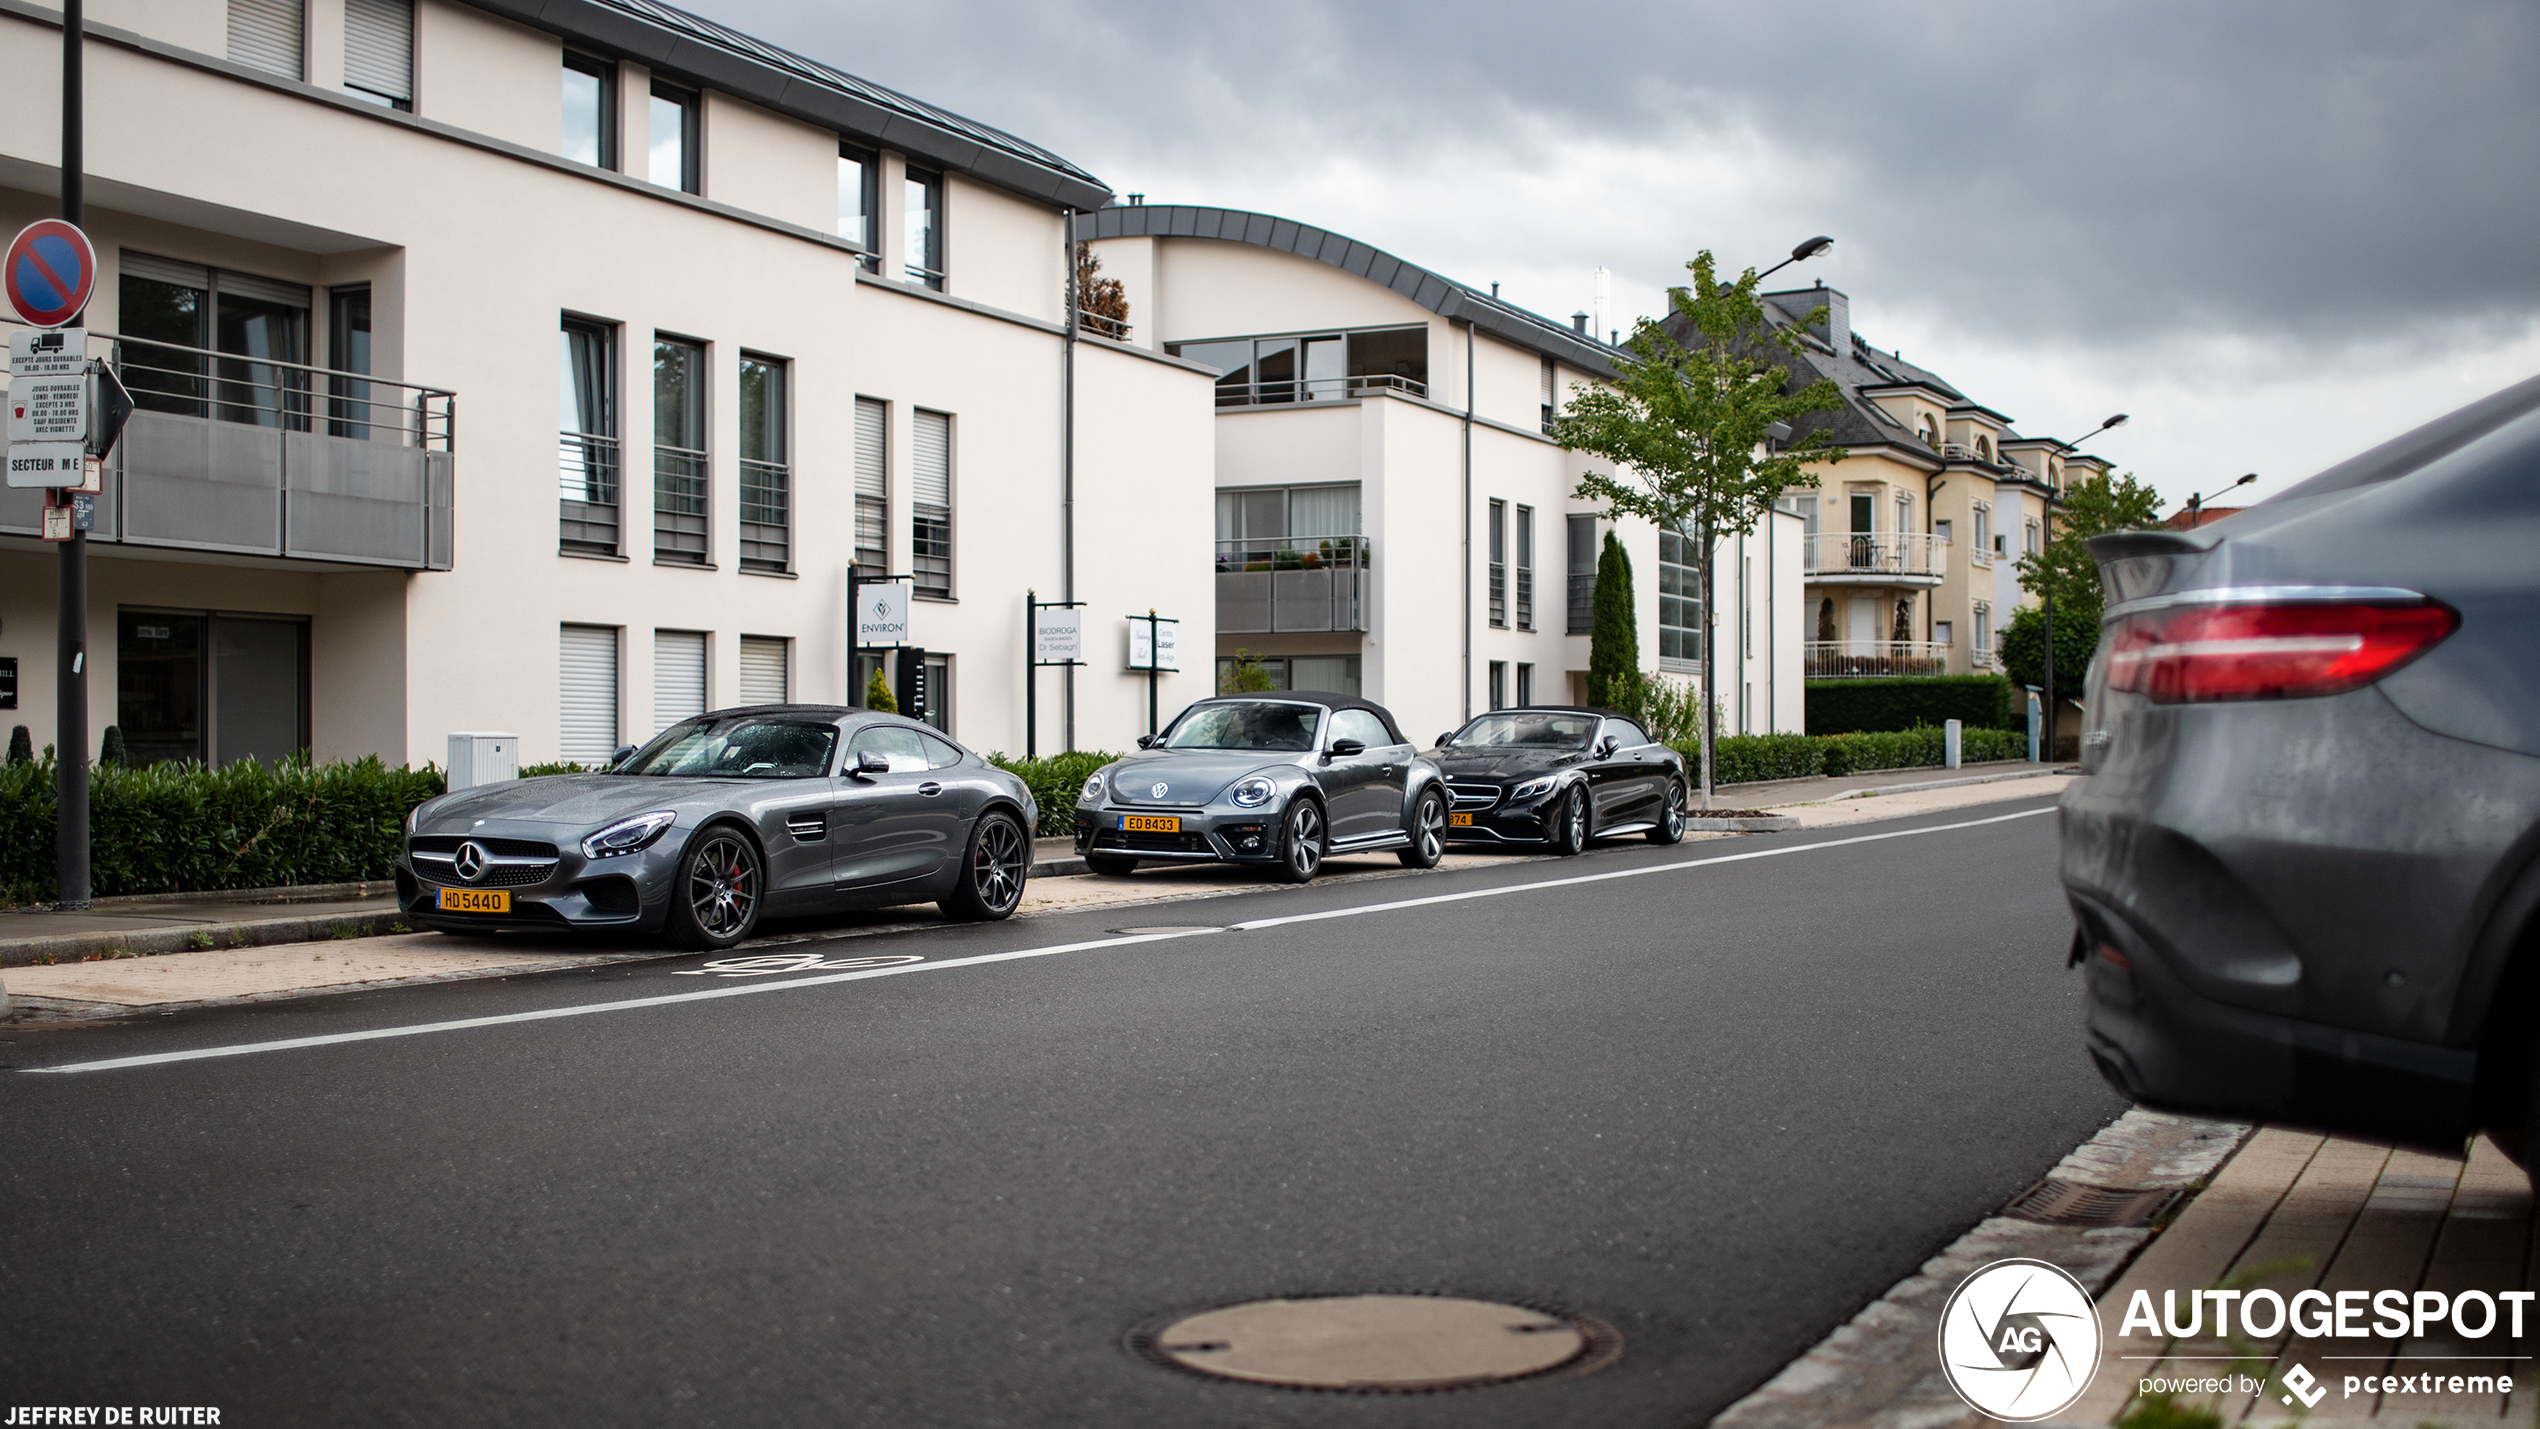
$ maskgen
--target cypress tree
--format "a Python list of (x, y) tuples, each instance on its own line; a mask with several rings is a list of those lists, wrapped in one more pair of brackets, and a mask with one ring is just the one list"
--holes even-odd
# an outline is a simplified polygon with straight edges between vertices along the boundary
[(33, 763), (33, 751), (29, 728), (23, 725), (13, 727), (10, 737), (5, 761), (10, 765), (29, 764)]
[(899, 712), (896, 700), (884, 679), (882, 671), (878, 668), (873, 673), (866, 692), (866, 706), (876, 711), (894, 713)]
[(118, 725), (108, 725), (104, 732), (99, 747), (98, 764), (102, 767), (123, 767), (129, 763), (124, 739)]
[(1613, 531), (1608, 531), (1599, 557), (1592, 606), (1591, 649), (1587, 685), (1587, 703), (1630, 713), (1637, 710), (1640, 679), (1638, 660), (1640, 651), (1635, 613), (1632, 570), (1627, 552)]

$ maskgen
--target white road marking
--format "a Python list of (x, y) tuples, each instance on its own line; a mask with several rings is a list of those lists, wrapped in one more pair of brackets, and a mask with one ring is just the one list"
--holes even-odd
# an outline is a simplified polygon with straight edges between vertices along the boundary
[[(29, 1074), (93, 1072), (316, 1047), (642, 1009), (777, 992), (875, 978), (930, 972), (1212, 935), (1214, 928), (1131, 935), (967, 957), (867, 968), (814, 977), (706, 988), (687, 992), (457, 1020), (108, 1059), (20, 1070)], [(1248, 931), (1666, 873), (1985, 826), (2055, 812), (2052, 806), (1978, 819), (1483, 889), (1478, 889), (1232, 924), (1227, 931)]]

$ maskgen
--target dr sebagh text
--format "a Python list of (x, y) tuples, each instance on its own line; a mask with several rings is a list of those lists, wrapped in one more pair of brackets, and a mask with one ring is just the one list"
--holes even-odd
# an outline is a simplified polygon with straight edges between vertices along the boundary
[(222, 1412), (215, 1406), (75, 1406), (11, 1405), (0, 1419), (0, 1429), (16, 1429), (20, 1426), (92, 1425), (220, 1425)]

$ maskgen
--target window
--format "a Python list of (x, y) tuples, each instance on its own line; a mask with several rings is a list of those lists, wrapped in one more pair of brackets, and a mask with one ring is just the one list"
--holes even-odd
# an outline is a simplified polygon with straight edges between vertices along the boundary
[(789, 641), (783, 637), (742, 635), (739, 642), (739, 700), (744, 705), (782, 704), (790, 700)]
[(941, 205), (943, 186), (942, 176), (911, 168), (905, 171), (903, 196), (904, 218), (904, 269), (906, 279), (939, 290), (944, 287), (944, 259)]
[(1169, 343), (1167, 353), (1219, 369), (1216, 404), (1222, 407), (1355, 397), (1371, 390), (1398, 390), (1413, 396), (1426, 396), (1426, 328), (1407, 328), (1370, 331)]
[(922, 771), (935, 766), (928, 745), (927, 737), (903, 725), (872, 725), (859, 732), (851, 743), (846, 756), (847, 767), (852, 768), (865, 754), (876, 754), (888, 761), (888, 772), (901, 773)]
[(1533, 607), (1533, 559), (1534, 509), (1521, 505), (1515, 508), (1516, 530), (1515, 622), (1517, 629), (1530, 631), (1534, 628)]
[(1327, 739), (1335, 742), (1341, 739), (1355, 739), (1370, 750), (1391, 747), (1395, 741), (1380, 719), (1368, 710), (1351, 708), (1334, 711)]
[(227, 57), (236, 64), (295, 80), (304, 79), (304, 0), (229, 0), (227, 19)]
[(615, 627), (565, 624), (560, 627), (559, 702), (561, 758), (594, 766), (609, 762), (619, 745), (618, 631)]
[(1534, 703), (1534, 665), (1530, 663), (1519, 663), (1516, 667), (1516, 705), (1520, 707), (1529, 706)]
[(1593, 619), (1593, 598), (1598, 552), (1594, 515), (1572, 514), (1566, 517), (1567, 555), (1567, 633), (1574, 636), (1591, 634)]
[(1989, 436), (1979, 434), (1976, 440), (1975, 447), (1979, 460), (1991, 465), (1994, 461), (1994, 453)]
[(1895, 519), (1893, 530), (1901, 537), (1913, 529), (1911, 497), (1900, 490), (1896, 495), (1894, 503)]
[[(366, 376), (372, 372), (372, 340), (371, 293), (368, 283), (335, 286), (329, 290), (328, 366), (336, 372)], [(329, 378), (328, 434), (366, 440), (372, 436), (370, 384), (350, 377)], [(387, 430), (392, 436), (398, 428), (393, 419)]]
[(1746, 557), (1743, 561), (1739, 590), (1741, 605), (1741, 619), (1739, 639), (1741, 658), (1752, 660), (1755, 656), (1755, 645), (1752, 628), (1754, 579), (1752, 557)]
[(560, 511), (560, 549), (566, 553), (611, 556), (620, 554), (620, 455), (614, 408), (614, 326), (566, 317), (561, 326), (559, 483)]
[(703, 715), (708, 707), (708, 637), (702, 632), (658, 630), (655, 639), (653, 715), (656, 733), (680, 721)]
[[(928, 654), (924, 660), (926, 693), (925, 706), (920, 716), (925, 722), (948, 734), (953, 732), (954, 689), (952, 656), (943, 654)], [(929, 740), (931, 764), (934, 742)]]
[(1557, 364), (1553, 358), (1546, 356), (1541, 361), (1541, 428), (1547, 435), (1551, 433), (1557, 414)]
[(343, 84), (351, 97), (403, 111), (412, 110), (413, 0), (344, 0), (345, 45)]
[(1989, 661), (1991, 649), (1991, 614), (1989, 604), (1977, 603), (1972, 608), (1973, 648), (1977, 662)]
[(123, 609), (117, 615), (116, 722), (125, 732), (127, 755), (135, 764), (197, 759), (216, 766), (250, 757), (271, 764), (300, 753), (308, 747), (308, 624), (306, 619), (208, 612)]
[(1355, 655), (1337, 656), (1296, 656), (1284, 661), (1284, 676), (1279, 688), (1322, 691), (1352, 696), (1360, 694), (1360, 657)]
[(787, 365), (783, 360), (744, 354), (740, 362), (740, 567), (746, 571), (781, 574), (790, 568), (790, 475), (787, 434)]
[(2041, 526), (2037, 520), (2028, 520), (2024, 522), (2023, 543), (2023, 550), (2026, 555), (2035, 556), (2040, 555)]
[(1994, 550), (1990, 527), (1991, 512), (1988, 504), (1974, 503), (1971, 510), (1971, 555), (1978, 564), (1990, 564)]
[(853, 561), (860, 578), (880, 578), (888, 573), (889, 561), (887, 547), (888, 513), (886, 456), (887, 404), (873, 399), (857, 398), (855, 414), (855, 439)]
[(1365, 567), (1367, 546), (1360, 536), (1360, 487), (1355, 483), (1333, 485), (1221, 490), (1216, 497), (1216, 570), (1224, 572)]
[(1790, 510), (1801, 519), (1803, 527), (1802, 553), (1804, 574), (1819, 570), (1818, 536), (1819, 532), (1819, 498), (1814, 495), (1801, 495), (1790, 498)]
[(1600, 736), (1613, 739), (1619, 748), (1629, 749), (1646, 745), (1651, 742), (1643, 729), (1629, 720), (1609, 718), (1602, 721)]
[(567, 51), (563, 57), (561, 155), (569, 160), (608, 170), (617, 170), (616, 66), (611, 62)]
[(1700, 639), (1701, 611), (1699, 573), (1695, 566), (1697, 541), (1673, 532), (1661, 532), (1659, 576), (1660, 662), (1661, 670), (1689, 671), (1695, 669), (1701, 653)]
[(1488, 624), (1494, 628), (1506, 628), (1508, 623), (1506, 547), (1507, 502), (1492, 499), (1488, 504)]
[(655, 80), (650, 91), (648, 176), (654, 184), (693, 194), (701, 193), (700, 101), (697, 93)]
[(1933, 640), (1936, 645), (1948, 646), (1954, 643), (1954, 621), (1942, 620), (1933, 623)]
[(1926, 445), (1936, 450), (1940, 445), (1940, 435), (1938, 426), (1932, 417), (1926, 413), (1919, 418), (1919, 431), (1921, 438)]
[(952, 419), (948, 414), (920, 411), (913, 413), (912, 510), (912, 553), (913, 593), (941, 598), (953, 597), (952, 456)]
[(867, 271), (878, 271), (878, 255), (874, 225), (878, 209), (878, 165), (870, 153), (842, 143), (838, 156), (837, 234), (864, 251), (862, 262)]
[(1507, 692), (1508, 664), (1502, 661), (1489, 661), (1487, 670), (1488, 690), (1488, 708), (1494, 712), (1508, 707)]
[(706, 354), (702, 345), (657, 335), (654, 348), (655, 503), (654, 563), (708, 566), (710, 549), (708, 459), (706, 444)]
[(120, 325), (127, 340), (123, 378), (141, 409), (296, 431), (310, 427), (309, 358), (310, 289), (304, 286), (126, 251), (120, 256)]
[(1949, 519), (1936, 519), (1933, 524), (1935, 538), (1939, 543), (1947, 544), (1953, 542), (1954, 522)]

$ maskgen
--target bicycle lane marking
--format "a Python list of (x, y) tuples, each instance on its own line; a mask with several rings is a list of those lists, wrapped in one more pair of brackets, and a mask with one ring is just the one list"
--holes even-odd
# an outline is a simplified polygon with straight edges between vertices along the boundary
[[(932, 972), (1216, 935), (1215, 928), (1127, 935), (936, 961), (918, 961), (797, 978), (473, 1018), (18, 1069), (22, 1076), (96, 1072), (476, 1029), (766, 994), (877, 978)], [(1653, 865), (1228, 924), (1226, 931), (1251, 931), (1463, 901), (1627, 879), (1987, 826), (2054, 812), (2053, 805), (1986, 818)]]

